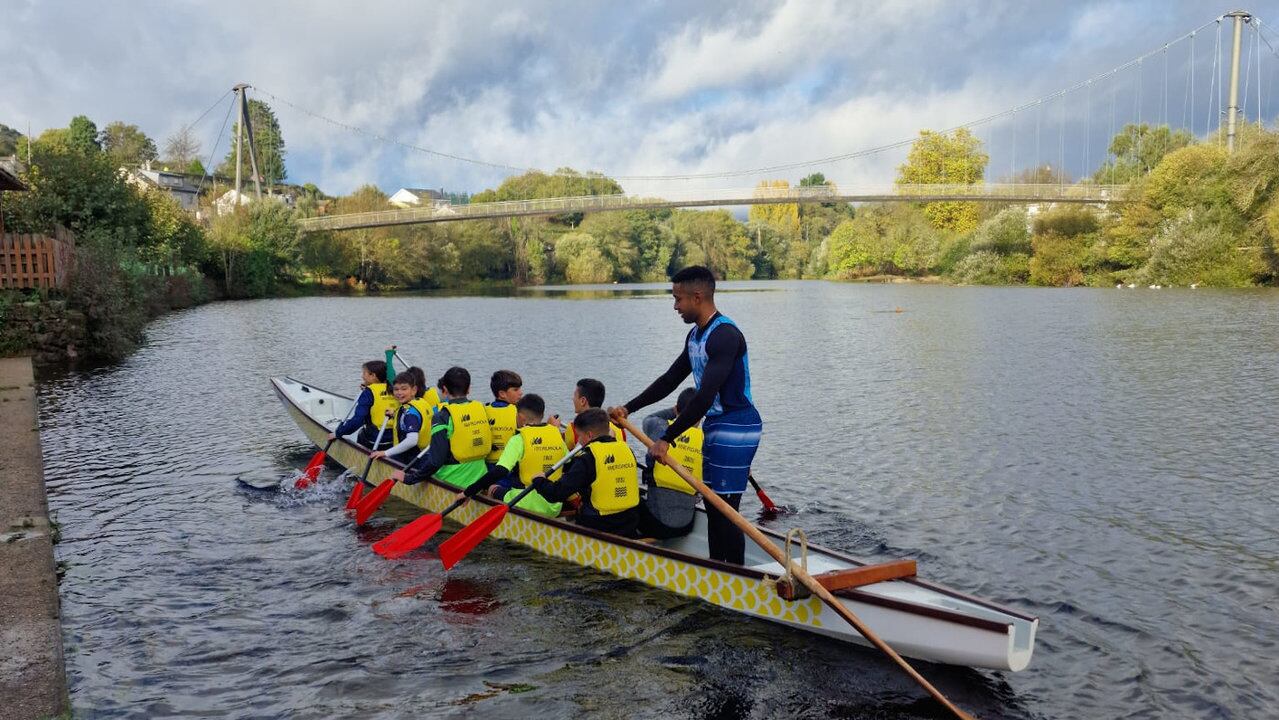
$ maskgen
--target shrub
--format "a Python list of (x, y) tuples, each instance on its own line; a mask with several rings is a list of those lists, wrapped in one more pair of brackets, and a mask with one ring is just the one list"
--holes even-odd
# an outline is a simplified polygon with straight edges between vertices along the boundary
[(995, 285), (1010, 284), (1012, 280), (1004, 258), (997, 253), (989, 250), (983, 250), (968, 255), (957, 263), (951, 277), (955, 283), (969, 285)]
[(988, 250), (1003, 254), (1018, 252), (1027, 253), (1031, 251), (1030, 236), (1027, 226), (1027, 213), (1023, 207), (1008, 207), (982, 223), (973, 234), (971, 242), (972, 251)]
[(1218, 287), (1245, 287), (1254, 284), (1257, 276), (1266, 270), (1255, 250), (1240, 250), (1238, 240), (1213, 222), (1187, 220), (1169, 224), (1153, 239), (1151, 257), (1136, 274), (1136, 281), (1144, 284), (1187, 285), (1195, 283)]

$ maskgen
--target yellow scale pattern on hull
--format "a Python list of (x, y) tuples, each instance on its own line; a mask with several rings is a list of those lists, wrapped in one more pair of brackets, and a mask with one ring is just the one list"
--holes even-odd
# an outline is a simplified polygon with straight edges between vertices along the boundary
[[(792, 602), (781, 600), (770, 582), (747, 578), (623, 546), (569, 531), (558, 526), (510, 513), (491, 536), (520, 543), (547, 555), (689, 597), (701, 599), (719, 606), (760, 617), (821, 628), (822, 601), (815, 597)], [(412, 487), (397, 484), (392, 494), (415, 506), (438, 512), (453, 501), (455, 493), (435, 485), (423, 483)], [(362, 452), (343, 443), (335, 443), (329, 455), (345, 467), (361, 470), (368, 458)], [(291, 405), (289, 410), (312, 441), (321, 446), (326, 442), (327, 430), (318, 426)], [(449, 518), (463, 524), (471, 522), (491, 506), (472, 501), (450, 514)], [(375, 484), (384, 481), (395, 468), (387, 464), (375, 461), (368, 479)]]

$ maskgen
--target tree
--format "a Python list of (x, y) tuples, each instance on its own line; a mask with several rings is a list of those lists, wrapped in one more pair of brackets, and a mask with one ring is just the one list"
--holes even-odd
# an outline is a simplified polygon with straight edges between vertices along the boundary
[(571, 284), (596, 284), (609, 282), (613, 280), (612, 268), (601, 251), (597, 240), (589, 234), (582, 232), (572, 232), (564, 235), (556, 242), (554, 252), (556, 264), (561, 270), (567, 282)]
[[(189, 126), (183, 126), (176, 131), (166, 139), (164, 153), (166, 162), (176, 167), (185, 168), (190, 167), (192, 163), (197, 161), (201, 149), (199, 141)], [(203, 174), (203, 169), (201, 165), (201, 174)]]
[(1, 123), (0, 125), (0, 156), (7, 156), (16, 154), (19, 139), (23, 137), (22, 133)]
[(68, 127), (67, 141), (69, 149), (84, 154), (94, 154), (100, 152), (99, 140), (97, 127), (90, 119), (82, 114), (73, 118)]
[(1112, 140), (1109, 147), (1110, 159), (1103, 164), (1094, 175), (1094, 180), (1099, 184), (1126, 184), (1149, 173), (1169, 153), (1189, 145), (1194, 141), (1191, 133), (1185, 130), (1172, 131), (1167, 125), (1153, 126), (1147, 123), (1127, 124)]
[[(800, 214), (799, 205), (795, 203), (779, 203), (777, 204), (761, 204), (751, 205), (748, 214), (749, 221), (753, 223), (764, 223), (773, 227), (780, 233), (789, 238), (798, 237), (800, 228)], [(784, 197), (790, 194), (790, 185), (787, 180), (760, 180), (754, 191), (754, 198)]]
[(108, 124), (100, 133), (99, 140), (102, 149), (114, 166), (121, 167), (135, 167), (157, 158), (158, 153), (154, 142), (135, 125), (126, 124), (121, 121), (115, 121)]
[[(897, 183), (899, 187), (919, 184), (974, 185), (982, 182), (989, 157), (981, 148), (981, 141), (966, 129), (962, 128), (950, 134), (924, 130), (912, 145), (906, 162), (898, 168)], [(924, 212), (935, 228), (967, 233), (976, 227), (980, 211), (976, 203), (947, 201), (924, 203)]]
[(975, 252), (987, 250), (1003, 255), (1018, 252), (1031, 252), (1027, 215), (1024, 207), (1013, 206), (1005, 209), (982, 223), (974, 232), (969, 248)]
[(709, 211), (677, 211), (672, 216), (677, 244), (671, 267), (680, 267), (699, 264), (707, 266), (719, 277), (727, 279), (747, 279), (753, 276), (754, 268), (751, 262), (752, 252), (751, 243), (742, 225), (726, 210)]
[[(252, 129), (253, 142), (256, 148), (258, 168), (263, 182), (271, 186), (287, 178), (285, 162), (285, 144), (277, 118), (267, 103), (251, 98), (248, 102), (249, 123)], [(238, 135), (240, 124), (238, 120), (233, 129), (231, 147), (226, 157), (217, 170), (217, 174), (230, 177), (236, 174), (235, 160), (236, 156), (235, 139)], [(245, 133), (245, 142), (242, 153), (241, 164), (241, 175), (252, 180), (252, 164), (249, 157), (248, 133)]]

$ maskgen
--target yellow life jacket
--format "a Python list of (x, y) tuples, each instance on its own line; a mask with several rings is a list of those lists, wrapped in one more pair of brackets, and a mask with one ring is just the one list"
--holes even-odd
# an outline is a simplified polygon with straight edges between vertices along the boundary
[(431, 417), (428, 405), (421, 399), (413, 399), (408, 404), (398, 407), (393, 422), (392, 445), (398, 445), (401, 440), (400, 427), (401, 416), (410, 407), (416, 409), (422, 416), (421, 428), (418, 433), (417, 446), (420, 450), (426, 448), (429, 444), (431, 433)]
[(488, 454), (492, 446), (492, 435), (484, 406), (476, 400), (457, 403), (447, 403), (442, 406), (449, 414), (452, 421), (453, 431), (449, 438), (451, 452), (456, 462), (461, 463), (482, 459)]
[[(670, 444), (669, 456), (685, 468), (698, 480), (702, 480), (702, 450), (704, 434), (701, 428), (695, 426), (688, 429)], [(664, 463), (658, 461), (653, 468), (653, 480), (660, 487), (671, 489), (690, 495), (695, 494), (695, 490), (670, 467)]]
[(429, 425), (434, 415), (443, 403), (435, 387), (427, 389), (420, 399), (430, 411), (426, 416), (427, 425)]
[(614, 514), (637, 507), (640, 502), (636, 459), (626, 442), (614, 439), (587, 444), (594, 458), (596, 476), (590, 490), (590, 505), (602, 516)]
[[(566, 427), (564, 434), (564, 441), (567, 448), (571, 448), (577, 445), (576, 440), (575, 429), (571, 422)], [(624, 441), (626, 438), (625, 432), (615, 424), (610, 422), (611, 435), (615, 439)]]
[[(539, 425), (527, 425), (517, 430), (524, 443), (524, 451), (518, 465), (519, 478), (522, 484), (527, 487), (533, 479), (548, 472), (552, 466), (568, 452), (560, 434), (555, 428), (545, 424)], [(557, 470), (555, 474), (557, 479), (561, 472)]]
[(385, 383), (374, 383), (367, 386), (373, 397), (373, 402), (370, 408), (369, 423), (375, 428), (380, 428), (386, 417), (386, 412), (398, 410), (399, 404)]
[(496, 462), (500, 457), (507, 443), (516, 431), (516, 423), (517, 409), (512, 403), (498, 408), (489, 403), (485, 408), (492, 437), (492, 447), (486, 459), (490, 462)]

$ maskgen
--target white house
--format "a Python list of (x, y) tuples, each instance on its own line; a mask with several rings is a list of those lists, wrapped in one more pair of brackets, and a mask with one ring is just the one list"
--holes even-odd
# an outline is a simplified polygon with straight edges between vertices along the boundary
[(388, 202), (395, 206), (403, 208), (428, 206), (435, 207), (444, 207), (450, 204), (446, 196), (440, 191), (430, 189), (410, 188), (402, 188), (389, 197)]

